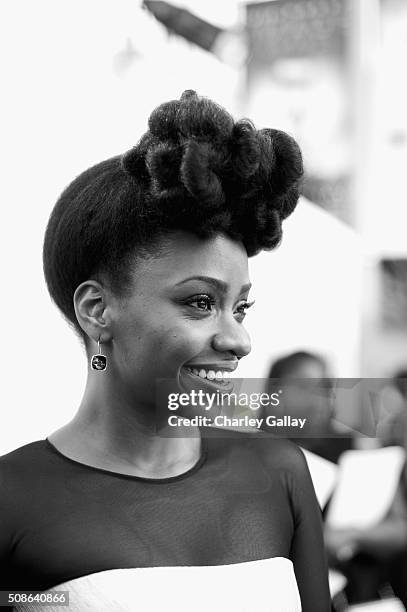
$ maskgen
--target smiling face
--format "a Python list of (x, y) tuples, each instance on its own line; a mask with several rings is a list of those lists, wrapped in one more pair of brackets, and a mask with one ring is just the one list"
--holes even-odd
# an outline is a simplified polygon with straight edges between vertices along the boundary
[(199, 380), (199, 387), (212, 391), (221, 385), (222, 372), (236, 369), (239, 359), (250, 352), (250, 341), (243, 325), (249, 288), (247, 255), (243, 245), (223, 235), (203, 240), (187, 232), (176, 232), (165, 238), (159, 254), (150, 259), (137, 260), (134, 270), (134, 281), (128, 296), (112, 301), (110, 307), (112, 341), (106, 347), (109, 363), (109, 378), (134, 401), (150, 404), (154, 402), (157, 378), (176, 378), (181, 390), (191, 390)]

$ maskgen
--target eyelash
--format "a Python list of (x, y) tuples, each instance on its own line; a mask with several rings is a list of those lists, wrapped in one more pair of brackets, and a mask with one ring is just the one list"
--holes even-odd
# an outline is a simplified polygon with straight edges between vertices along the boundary
[[(200, 294), (195, 296), (186, 302), (188, 305), (193, 307), (192, 305), (199, 302), (205, 302), (208, 307), (208, 305), (212, 306), (216, 305), (216, 301), (210, 295), (206, 294)], [(238, 314), (240, 314), (244, 318), (248, 309), (254, 304), (254, 301), (250, 302), (245, 301), (237, 307), (243, 310), (241, 311), (238, 310)], [(206, 309), (196, 308), (205, 312), (210, 312), (212, 309)]]

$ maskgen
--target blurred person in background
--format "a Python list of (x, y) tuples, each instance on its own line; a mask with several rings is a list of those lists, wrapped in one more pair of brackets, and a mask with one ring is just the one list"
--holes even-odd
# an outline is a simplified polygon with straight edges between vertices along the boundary
[[(407, 508), (405, 490), (401, 481), (387, 515), (377, 526), (366, 529), (334, 529), (325, 527), (325, 542), (330, 566), (342, 572), (347, 577), (346, 596), (350, 603), (362, 603), (377, 598), (383, 587), (389, 585), (402, 602), (407, 606)], [(270, 385), (269, 393), (276, 389), (276, 379), (283, 390), (284, 400), (280, 407), (280, 411), (295, 417), (307, 416), (310, 429), (303, 431), (304, 437), (293, 437), (288, 428), (285, 433), (289, 439), (305, 449), (333, 462), (338, 463), (342, 453), (357, 446), (357, 440), (351, 431), (347, 432), (338, 427), (330, 394), (330, 372), (326, 361), (317, 352), (297, 351), (280, 357), (271, 365), (269, 373)], [(392, 383), (402, 406), (407, 397), (406, 372), (400, 371), (395, 376)], [(397, 414), (398, 419), (392, 419), (394, 438), (387, 437), (388, 444), (403, 437), (404, 428), (400, 430), (400, 423), (404, 424), (404, 411), (399, 410), (390, 414)], [(276, 413), (276, 408), (267, 407), (266, 413)], [(324, 509), (323, 516), (328, 515), (329, 502)]]
[[(347, 582), (345, 591), (347, 599), (351, 604), (361, 603), (376, 599), (389, 588), (407, 607), (407, 504), (402, 484), (400, 483), (386, 516), (377, 524), (364, 529), (358, 528), (351, 528), (335, 529), (326, 525), (324, 534), (330, 567), (338, 570), (346, 576)], [(324, 516), (329, 509), (329, 503), (325, 510)]]
[[(275, 387), (273, 380), (277, 379), (283, 390), (280, 412), (298, 418), (307, 418), (307, 422), (301, 432), (302, 436), (298, 438), (293, 435), (293, 430), (287, 429), (285, 433), (288, 438), (304, 448), (318, 455), (336, 463), (342, 452), (352, 448), (352, 438), (350, 434), (338, 429), (334, 419), (334, 412), (333, 403), (331, 398), (332, 384), (327, 362), (321, 356), (315, 353), (302, 350), (282, 356), (271, 364), (268, 377), (270, 381), (270, 393)], [(270, 413), (275, 413), (276, 408), (267, 407), (265, 416)]]

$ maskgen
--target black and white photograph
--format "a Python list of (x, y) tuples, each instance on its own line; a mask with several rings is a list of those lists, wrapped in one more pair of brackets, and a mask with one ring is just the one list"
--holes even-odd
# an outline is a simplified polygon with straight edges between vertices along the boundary
[(0, 6), (2, 60), (1, 135), (3, 190), (1, 234), (2, 320), (0, 442), (0, 611), (39, 612), (400, 612), (407, 610), (407, 223), (404, 179), (407, 169), (407, 3), (403, 0), (16, 0)]

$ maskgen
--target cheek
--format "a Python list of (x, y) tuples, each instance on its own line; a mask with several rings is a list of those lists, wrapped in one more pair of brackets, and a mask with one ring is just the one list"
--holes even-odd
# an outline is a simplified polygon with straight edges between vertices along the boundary
[(184, 321), (170, 327), (166, 327), (161, 330), (162, 332), (150, 338), (152, 350), (157, 351), (157, 355), (160, 355), (159, 359), (160, 365), (168, 371), (172, 370), (175, 375), (178, 371), (179, 367), (204, 351), (208, 344), (209, 340), (208, 331), (204, 325), (200, 325), (195, 321)]
[(172, 377), (178, 373), (179, 367), (204, 351), (210, 345), (210, 334), (207, 326), (200, 322), (188, 320), (174, 321), (170, 323), (167, 318), (162, 324), (158, 324), (159, 316), (153, 322), (144, 320), (127, 326), (127, 332), (123, 339), (123, 346), (122, 357), (125, 363), (138, 371), (141, 376)]

